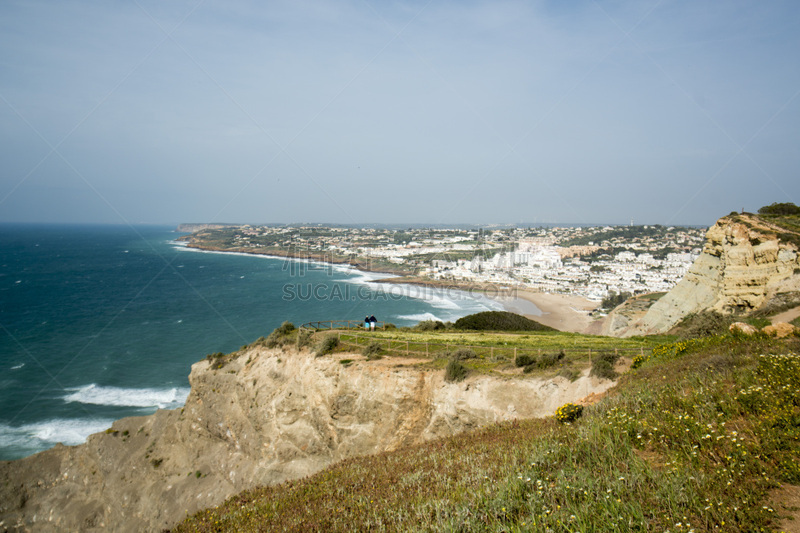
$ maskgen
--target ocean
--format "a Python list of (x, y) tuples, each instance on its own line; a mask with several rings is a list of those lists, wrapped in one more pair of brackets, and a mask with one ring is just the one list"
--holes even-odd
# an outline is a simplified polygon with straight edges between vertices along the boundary
[(320, 320), (362, 320), (367, 314), (403, 327), (426, 319), (453, 320), (474, 312), (502, 308), (500, 303), (478, 295), (399, 284), (374, 283), (387, 275), (357, 271), (349, 267), (261, 256), (195, 251), (174, 242), (181, 235), (168, 227), (0, 225), (0, 460), (18, 459), (61, 443), (72, 445), (84, 442), (88, 435), (109, 428), (113, 420), (181, 407), (189, 392), (188, 376), (191, 364), (214, 352), (230, 352), (268, 334), (285, 320), (299, 324)]

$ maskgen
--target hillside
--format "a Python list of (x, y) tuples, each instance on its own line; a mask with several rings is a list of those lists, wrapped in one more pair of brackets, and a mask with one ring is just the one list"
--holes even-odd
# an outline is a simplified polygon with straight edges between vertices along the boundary
[[(320, 333), (309, 347), (296, 348), (307, 335), (283, 326), (268, 337), (229, 355), (215, 354), (193, 365), (190, 377), (191, 392), (183, 409), (118, 420), (109, 431), (90, 436), (86, 444), (72, 447), (61, 446), (18, 461), (0, 463), (0, 521), (10, 530), (63, 531), (158, 531), (203, 508), (216, 505), (246, 489), (305, 477), (349, 458), (395, 450), (507, 420), (552, 416), (558, 405), (609, 389), (613, 380), (589, 375), (591, 352), (629, 350), (634, 354), (648, 353), (655, 341), (594, 338), (556, 332), (524, 334), (482, 333), (342, 332), (339, 347), (332, 346), (333, 353), (316, 357), (316, 345), (332, 333)], [(462, 382), (447, 382), (445, 368), (456, 357), (469, 374)], [(514, 355), (526, 355), (525, 367), (516, 365)], [(360, 353), (372, 344), (369, 357)]]
[(533, 320), (517, 314), (505, 311), (485, 311), (460, 318), (454, 324), (455, 328), (463, 330), (488, 330), (511, 331), (554, 331), (554, 329)]
[(800, 303), (800, 215), (758, 215), (733, 213), (722, 218), (708, 230), (703, 251), (682, 281), (650, 307), (641, 319), (631, 320), (619, 313), (613, 314), (607, 322), (612, 325), (605, 330), (608, 334), (624, 336), (663, 333), (669, 330), (690, 314), (711, 311), (729, 315), (746, 316), (756, 313), (772, 312)]
[(207, 510), (187, 519), (173, 531), (457, 531), (683, 531), (708, 532), (797, 531), (800, 473), (796, 459), (800, 450), (800, 410), (795, 393), (800, 386), (800, 341), (795, 337), (788, 340), (736, 335), (677, 342), (658, 347), (647, 360), (639, 360), (613, 391), (572, 423), (559, 423), (556, 419), (509, 421), (447, 439), (337, 464), (310, 478), (241, 493), (218, 508)]

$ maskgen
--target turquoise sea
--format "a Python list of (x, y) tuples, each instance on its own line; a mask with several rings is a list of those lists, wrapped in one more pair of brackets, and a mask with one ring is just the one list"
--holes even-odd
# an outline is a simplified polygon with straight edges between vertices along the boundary
[(181, 235), (166, 227), (0, 225), (0, 460), (20, 458), (60, 443), (80, 444), (89, 434), (107, 429), (114, 419), (182, 406), (189, 391), (188, 378), (191, 364), (214, 352), (230, 352), (270, 332), (286, 319), (298, 325), (315, 320), (342, 319), (361, 320), (367, 313), (398, 325), (410, 325), (427, 318), (450, 320), (479, 311), (501, 308), (501, 304), (478, 295), (403, 285), (373, 283), (385, 275), (360, 272), (347, 267), (249, 255), (202, 252), (187, 249), (174, 241)]

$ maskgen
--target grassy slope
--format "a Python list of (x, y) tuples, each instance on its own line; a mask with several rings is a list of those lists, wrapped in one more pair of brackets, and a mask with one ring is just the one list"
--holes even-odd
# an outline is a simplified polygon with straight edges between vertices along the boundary
[(649, 353), (653, 347), (673, 337), (643, 337), (623, 339), (609, 337), (591, 336), (556, 331), (508, 333), (498, 332), (475, 332), (453, 331), (419, 332), (404, 330), (365, 332), (351, 330), (342, 334), (339, 351), (357, 351), (370, 344), (377, 343), (382, 347), (381, 355), (410, 356), (429, 360), (420, 367), (443, 369), (448, 363), (450, 354), (459, 347), (466, 347), (474, 352), (475, 357), (461, 362), (470, 370), (485, 373), (502, 372), (514, 369), (514, 358), (518, 355), (529, 355), (550, 354), (564, 351), (565, 357), (552, 367), (543, 369), (532, 374), (549, 377), (566, 368), (580, 371), (589, 366), (598, 353), (616, 351), (630, 358), (641, 353)]
[(479, 531), (758, 531), (772, 527), (779, 511), (771, 508), (766, 495), (780, 480), (800, 484), (800, 470), (795, 459), (800, 453), (800, 358), (793, 356), (761, 356), (799, 350), (797, 338), (787, 343), (767, 338), (746, 339), (728, 336), (696, 341), (682, 341), (656, 348), (649, 360), (623, 378), (617, 389), (573, 424), (561, 424), (552, 419), (511, 422), (396, 452), (345, 461), (307, 479), (245, 492), (216, 509), (200, 512), (177, 527), (175, 531), (411, 531), (442, 530)]

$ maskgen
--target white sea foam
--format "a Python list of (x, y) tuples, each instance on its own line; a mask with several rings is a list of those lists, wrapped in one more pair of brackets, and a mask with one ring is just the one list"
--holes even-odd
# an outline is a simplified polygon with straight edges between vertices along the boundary
[(15, 370), (23, 368), (25, 365), (25, 363), (21, 363), (19, 364), (12, 367), (11, 366), (11, 370)]
[(439, 321), (443, 321), (442, 319), (431, 313), (427, 312), (425, 313), (405, 315), (400, 315), (396, 318), (403, 320), (408, 320), (412, 321), (419, 322), (427, 320)]
[(335, 271), (347, 274), (349, 277), (342, 279), (336, 281), (339, 281), (353, 284), (366, 285), (376, 290), (380, 290), (380, 287), (390, 284), (376, 282), (379, 280), (397, 277), (393, 275), (374, 272), (367, 272), (358, 270), (352, 267), (347, 268), (336, 268)]
[(16, 427), (0, 423), (0, 449), (15, 449), (32, 452), (48, 448), (59, 442), (68, 445), (75, 445), (83, 443), (89, 435), (103, 431), (111, 426), (113, 420), (98, 418), (83, 418), (79, 419), (58, 419), (34, 423)]
[(97, 405), (141, 407), (157, 407), (163, 409), (174, 409), (183, 406), (190, 391), (188, 387), (176, 387), (167, 389), (143, 388), (133, 389), (104, 386), (99, 386), (94, 383), (83, 387), (68, 389), (71, 393), (63, 397), (65, 401)]
[(188, 243), (172, 241), (170, 243), (177, 249), (190, 252), (212, 254), (232, 255), (246, 257), (253, 257), (265, 259), (280, 260), (292, 262), (304, 263), (318, 267), (331, 267), (335, 269), (340, 266), (354, 270), (350, 265), (334, 265), (324, 262), (306, 258), (298, 257), (287, 257), (283, 256), (258, 253), (237, 252), (213, 250), (206, 250), (187, 246)]

